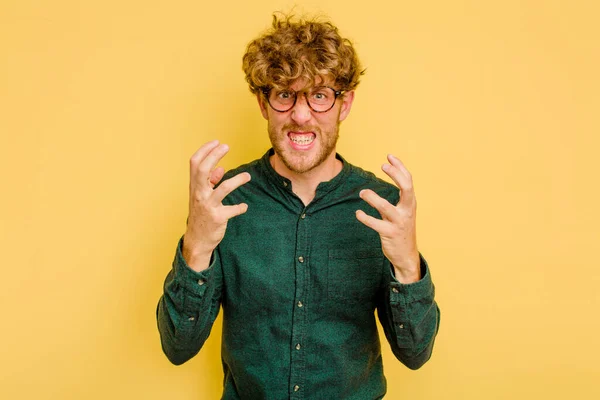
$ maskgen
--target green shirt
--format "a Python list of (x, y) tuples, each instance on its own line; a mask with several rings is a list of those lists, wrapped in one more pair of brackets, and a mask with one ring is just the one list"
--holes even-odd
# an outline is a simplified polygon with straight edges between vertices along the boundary
[(361, 189), (370, 188), (393, 204), (399, 200), (399, 189), (337, 156), (343, 163), (343, 170), (330, 181), (319, 184), (313, 201), (307, 206), (293, 193), (291, 182), (275, 172), (268, 160), (273, 151), (269, 150), (262, 158), (229, 172), (225, 178), (247, 170), (253, 179), (229, 195), (222, 204), (248, 203), (248, 212), (229, 220), (224, 239), (214, 251), (209, 269), (198, 273), (189, 268), (182, 256), (180, 240), (172, 267), (165, 281), (164, 292), (157, 307), (157, 318), (163, 350), (172, 363), (182, 364), (197, 354), (207, 338), (221, 305), (223, 310), (222, 363), (224, 371), (224, 399), (380, 399), (386, 392), (375, 309), (395, 356), (410, 369), (420, 368), (430, 357), (439, 324), (439, 310), (434, 300), (434, 288), (426, 262), (420, 256), (422, 280), (411, 284), (402, 284), (394, 278), (392, 265), (383, 255), (379, 234), (356, 220), (355, 212), (358, 208), (380, 219), (378, 212), (357, 196)]

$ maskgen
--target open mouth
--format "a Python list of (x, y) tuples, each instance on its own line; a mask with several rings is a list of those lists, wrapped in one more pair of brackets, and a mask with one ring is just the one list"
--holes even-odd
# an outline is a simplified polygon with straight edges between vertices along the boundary
[(314, 141), (316, 137), (315, 133), (309, 132), (288, 132), (288, 136), (292, 143), (300, 147), (306, 147), (311, 145)]

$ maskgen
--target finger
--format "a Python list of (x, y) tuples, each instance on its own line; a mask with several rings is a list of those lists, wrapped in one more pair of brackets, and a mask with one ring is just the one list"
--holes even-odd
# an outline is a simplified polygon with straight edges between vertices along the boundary
[(391, 154), (388, 154), (387, 158), (390, 163), (391, 164), (395, 167), (397, 168), (408, 177), (411, 178), (411, 174), (401, 160), (397, 157)]
[(244, 172), (234, 176), (224, 181), (217, 187), (213, 193), (212, 198), (213, 203), (221, 203), (224, 198), (234, 190), (240, 186), (250, 181), (251, 177), (249, 173)]
[(205, 158), (208, 153), (216, 147), (218, 146), (219, 142), (218, 140), (214, 140), (204, 144), (191, 156), (190, 161), (191, 163), (196, 164), (197, 164)]
[(211, 172), (210, 181), (213, 186), (217, 184), (223, 177), (225, 171), (223, 167), (218, 167)]
[(229, 146), (225, 144), (220, 144), (207, 153), (205, 158), (201, 161), (197, 168), (202, 178), (209, 179), (210, 175), (212, 171), (216, 166), (219, 161), (225, 156), (229, 150)]
[(362, 210), (356, 210), (356, 218), (362, 223), (368, 227), (374, 230), (380, 234), (386, 234), (389, 229), (389, 225), (390, 223), (373, 217), (368, 215)]
[(394, 182), (401, 191), (399, 204), (401, 204), (404, 206), (409, 206), (413, 204), (415, 199), (414, 190), (412, 185), (412, 181), (408, 178), (395, 167), (388, 164), (383, 164), (382, 169)]
[(381, 215), (384, 219), (392, 221), (396, 221), (399, 217), (396, 208), (385, 199), (384, 199), (371, 190), (370, 189), (360, 190), (359, 194), (360, 198), (376, 209)]
[(386, 169), (391, 172), (395, 172), (393, 179), (395, 178), (395, 183), (397, 179), (404, 183), (409, 183), (412, 181), (412, 177), (410, 173), (403, 163), (398, 158), (391, 154), (386, 157), (391, 164), (385, 164), (381, 168), (389, 174)]
[(240, 203), (240, 204), (228, 206), (223, 206), (223, 216), (228, 220), (244, 213), (248, 210), (248, 205), (245, 203)]
[(392, 179), (401, 190), (400, 203), (407, 206), (412, 205), (415, 199), (412, 177), (410, 173), (399, 159), (390, 154), (388, 156), (388, 160), (392, 164), (384, 164), (381, 169)]

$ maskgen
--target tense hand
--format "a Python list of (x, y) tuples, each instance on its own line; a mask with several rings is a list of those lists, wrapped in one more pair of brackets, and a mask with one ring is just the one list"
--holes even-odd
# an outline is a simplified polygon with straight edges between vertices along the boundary
[(223, 206), (222, 201), (227, 195), (240, 186), (250, 181), (250, 173), (241, 173), (223, 182), (215, 189), (215, 185), (220, 181), (224, 174), (223, 168), (219, 167), (215, 168), (217, 164), (229, 150), (228, 146), (215, 140), (205, 144), (198, 149), (190, 159), (189, 214), (188, 222), (183, 244), (183, 257), (191, 268), (198, 271), (208, 268), (212, 252), (224, 237), (228, 220), (246, 212), (248, 207), (245, 203), (228, 206)]
[(357, 210), (356, 218), (361, 222), (379, 233), (381, 240), (383, 253), (394, 266), (396, 278), (403, 283), (409, 283), (416, 282), (421, 278), (420, 274), (419, 255), (416, 240), (416, 202), (411, 175), (401, 161), (392, 155), (388, 155), (389, 164), (383, 164), (382, 169), (396, 184), (400, 190), (400, 201), (394, 206), (371, 190), (367, 189), (361, 191), (359, 196), (378, 211), (382, 217), (381, 220), (370, 216), (361, 210)]

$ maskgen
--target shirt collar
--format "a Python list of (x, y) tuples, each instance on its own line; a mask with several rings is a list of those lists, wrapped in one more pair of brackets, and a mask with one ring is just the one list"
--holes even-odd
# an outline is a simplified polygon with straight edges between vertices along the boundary
[[(317, 187), (315, 197), (312, 202), (313, 203), (317, 200), (336, 188), (345, 181), (351, 171), (351, 165), (338, 153), (336, 153), (336, 158), (342, 162), (342, 170), (334, 177), (330, 180), (319, 183)], [(291, 192), (292, 190), (292, 183), (288, 178), (284, 177), (275, 171), (270, 162), (270, 158), (274, 153), (274, 149), (270, 148), (263, 156), (260, 161), (261, 166), (266, 173), (267, 179), (277, 186), (286, 189)]]

